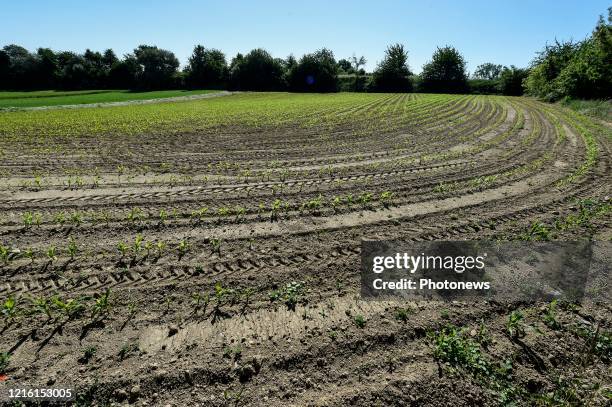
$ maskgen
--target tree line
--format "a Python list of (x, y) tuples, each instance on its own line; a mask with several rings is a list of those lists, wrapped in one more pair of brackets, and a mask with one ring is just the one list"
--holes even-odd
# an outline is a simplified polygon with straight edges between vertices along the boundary
[(119, 59), (111, 48), (101, 53), (87, 49), (83, 54), (68, 51), (56, 52), (48, 48), (40, 48), (34, 53), (18, 45), (7, 45), (0, 50), (0, 89), (11, 90), (56, 89), (128, 89), (142, 90), (186, 88), (191, 89), (221, 89), (257, 91), (334, 92), (339, 91), (473, 93), (519, 95), (524, 93), (551, 100), (566, 96), (588, 98), (609, 98), (612, 81), (612, 7), (606, 23), (601, 16), (592, 35), (580, 43), (567, 42), (545, 47), (528, 68), (507, 67), (489, 62), (478, 66), (471, 76), (467, 72), (465, 59), (458, 50), (450, 46), (440, 47), (435, 50), (430, 61), (423, 66), (421, 74), (416, 75), (411, 72), (408, 62), (408, 52), (402, 44), (393, 44), (387, 48), (383, 59), (370, 74), (363, 70), (366, 60), (362, 56), (336, 60), (332, 51), (324, 48), (302, 56), (299, 60), (292, 55), (284, 59), (274, 57), (264, 49), (255, 49), (244, 55), (239, 53), (228, 63), (225, 54), (219, 50), (196, 45), (184, 68), (180, 71), (178, 59), (172, 52), (149, 45), (141, 45)]
[(401, 44), (393, 44), (386, 49), (384, 58), (370, 75), (362, 69), (366, 62), (364, 57), (358, 57), (336, 60), (332, 51), (325, 48), (304, 55), (298, 60), (292, 55), (284, 59), (272, 57), (265, 49), (255, 49), (244, 55), (239, 53), (228, 64), (223, 51), (196, 45), (184, 69), (179, 71), (179, 61), (171, 51), (148, 45), (141, 45), (122, 58), (118, 58), (111, 48), (101, 53), (87, 49), (83, 54), (66, 51), (57, 53), (48, 48), (39, 48), (34, 54), (19, 45), (7, 45), (0, 50), (0, 88), (10, 90), (57, 89), (144, 89), (199, 88), (259, 91), (329, 92), (342, 91), (407, 92), (413, 91), (463, 93), (470, 91), (464, 58), (454, 47), (441, 47), (435, 51), (430, 62), (424, 65), (422, 75), (415, 75), (409, 70), (407, 49)]

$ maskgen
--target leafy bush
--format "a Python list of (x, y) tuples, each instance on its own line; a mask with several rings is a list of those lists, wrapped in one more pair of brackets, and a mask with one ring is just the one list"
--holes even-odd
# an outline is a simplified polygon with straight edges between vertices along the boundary
[(500, 94), (500, 84), (499, 80), (483, 79), (468, 79), (468, 85), (469, 93), (474, 94)]
[(591, 36), (585, 40), (577, 43), (571, 42), (556, 42), (552, 45), (548, 45), (538, 55), (532, 63), (532, 68), (524, 83), (527, 93), (534, 96), (550, 101), (558, 100), (566, 96), (591, 99), (596, 98), (607, 98), (611, 97), (612, 81), (612, 8), (608, 8), (607, 24), (601, 16)]

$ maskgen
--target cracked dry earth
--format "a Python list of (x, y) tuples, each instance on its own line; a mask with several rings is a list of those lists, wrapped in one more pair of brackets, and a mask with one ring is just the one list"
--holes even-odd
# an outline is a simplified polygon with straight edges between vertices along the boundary
[[(74, 124), (64, 137), (57, 121), (62, 112), (0, 112), (0, 244), (7, 251), (0, 265), (0, 300), (16, 299), (15, 313), (6, 312), (0, 337), (0, 352), (8, 352), (7, 382), (76, 387), (79, 405), (603, 405), (610, 402), (610, 307), (606, 304), (564, 305), (555, 310), (555, 324), (543, 317), (551, 314), (549, 304), (503, 304), (492, 302), (368, 302), (359, 298), (360, 241), (363, 239), (426, 240), (521, 239), (610, 239), (611, 132), (607, 126), (557, 106), (519, 97), (419, 95), (420, 94), (317, 95), (241, 94), (197, 101), (161, 103), (154, 108), (190, 111), (190, 116), (167, 119), (160, 127), (137, 122), (155, 119), (151, 106), (137, 106), (135, 124), (146, 126), (135, 134), (97, 128), (89, 132), (84, 122), (93, 118), (73, 108), (61, 119)], [(450, 324), (461, 330), (461, 340), (477, 346), (478, 354), (497, 370), (507, 366), (502, 380), (488, 381), (465, 365), (439, 359), (433, 338)], [(524, 331), (520, 339), (508, 334), (507, 323), (513, 312), (521, 312)], [(122, 115), (128, 107), (86, 109)], [(200, 122), (213, 110), (218, 121)], [(37, 125), (20, 125), (33, 117)]]

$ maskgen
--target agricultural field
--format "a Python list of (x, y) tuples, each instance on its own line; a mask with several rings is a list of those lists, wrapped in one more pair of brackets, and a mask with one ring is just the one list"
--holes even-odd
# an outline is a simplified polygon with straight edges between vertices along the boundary
[(40, 107), (70, 105), (123, 102), (127, 101), (182, 97), (200, 95), (216, 92), (211, 90), (177, 90), (145, 91), (141, 92), (122, 90), (83, 90), (79, 91), (36, 91), (10, 92), (0, 91), (0, 109), (6, 109)]
[(399, 301), (364, 301), (359, 297), (360, 243), (362, 239), (437, 240), (611, 240), (610, 200), (612, 131), (609, 123), (563, 107), (520, 97), (432, 94), (331, 94), (241, 93), (202, 100), (82, 109), (19, 110), (0, 112), (0, 293), (1, 319), (0, 372), (16, 382), (76, 387), (78, 404), (132, 403), (136, 405), (327, 405), (580, 405), (604, 405), (610, 402), (612, 345), (610, 307), (602, 304)]

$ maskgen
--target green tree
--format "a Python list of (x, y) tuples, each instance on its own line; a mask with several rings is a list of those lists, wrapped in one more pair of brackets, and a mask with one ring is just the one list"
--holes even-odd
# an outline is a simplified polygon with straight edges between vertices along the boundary
[(142, 68), (133, 54), (126, 54), (124, 59), (116, 62), (111, 66), (109, 73), (109, 87), (119, 89), (133, 89), (137, 87), (138, 79), (142, 73)]
[(190, 58), (189, 57), (188, 65), (185, 70), (187, 85), (193, 88), (221, 88), (225, 85), (228, 75), (229, 70), (226, 61), (225, 56), (221, 51), (214, 49), (207, 49), (200, 45), (196, 45)]
[(278, 60), (273, 58), (268, 52), (263, 49), (254, 49), (244, 56), (237, 54), (230, 64), (230, 84), (232, 88), (241, 90), (264, 91), (273, 91), (285, 89), (283, 70), (283, 64)]
[(411, 92), (413, 87), (410, 77), (412, 75), (408, 66), (408, 54), (403, 45), (399, 44), (393, 44), (386, 49), (384, 59), (379, 63), (373, 74), (373, 80), (372, 84), (373, 90), (381, 92)]
[(431, 61), (423, 66), (423, 71), (421, 75), (421, 89), (426, 92), (443, 93), (461, 93), (467, 91), (467, 85), (466, 64), (464, 58), (454, 47), (448, 46), (441, 48), (437, 48), (432, 57)]
[(142, 68), (138, 82), (139, 86), (146, 89), (158, 89), (171, 87), (175, 85), (174, 80), (179, 65), (179, 61), (172, 52), (161, 49), (155, 46), (141, 45), (134, 50), (134, 55), (137, 62)]
[(36, 76), (33, 80), (38, 88), (50, 89), (55, 88), (58, 84), (58, 62), (57, 57), (51, 49), (47, 48), (39, 48), (37, 51), (37, 63)]
[(350, 61), (353, 71), (355, 75), (354, 86), (354, 91), (358, 91), (360, 87), (362, 81), (360, 81), (360, 76), (364, 75), (365, 73), (361, 67), (365, 66), (367, 62), (364, 56), (357, 57), (353, 54)]
[(337, 76), (338, 68), (332, 52), (324, 48), (313, 53), (304, 55), (299, 61), (291, 70), (289, 74), (289, 86), (292, 91), (301, 92), (333, 92), (337, 90)]
[(353, 68), (350, 61), (346, 59), (340, 59), (338, 62), (338, 69), (344, 73), (349, 74), (353, 72)]
[(529, 73), (529, 69), (522, 69), (511, 66), (510, 68), (504, 67), (500, 75), (500, 82), (499, 84), (501, 93), (505, 95), (519, 96), (523, 94), (523, 80), (527, 77)]
[(501, 64), (485, 63), (478, 66), (474, 72), (473, 77), (477, 79), (495, 80), (499, 78), (501, 74), (504, 67)]
[(112, 49), (106, 49), (103, 54), (102, 61), (102, 62), (106, 68), (110, 70), (110, 69), (113, 65), (119, 61), (116, 55)]

